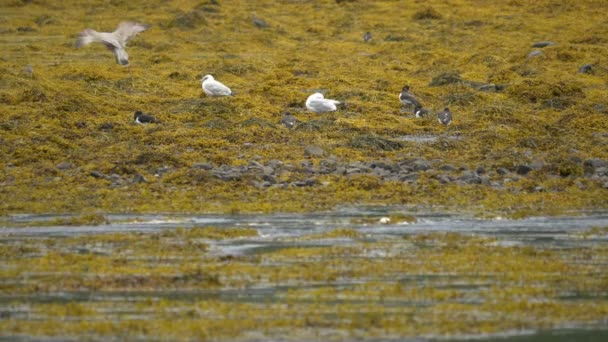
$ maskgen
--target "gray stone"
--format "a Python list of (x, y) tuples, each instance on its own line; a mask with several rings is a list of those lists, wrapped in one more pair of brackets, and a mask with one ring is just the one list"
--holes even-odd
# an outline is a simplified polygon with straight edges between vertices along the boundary
[(325, 155), (325, 151), (320, 147), (316, 145), (309, 145), (308, 147), (307, 145), (304, 152), (305, 156), (312, 157), (321, 157)]
[(457, 169), (454, 165), (448, 164), (443, 164), (439, 169), (443, 171), (455, 172)]
[(281, 168), (283, 166), (283, 162), (279, 160), (274, 159), (269, 161), (268, 160), (267, 166), (271, 167), (276, 170), (277, 169)]
[(271, 175), (275, 173), (275, 171), (272, 167), (268, 166), (263, 166), (262, 171), (264, 175)]
[(72, 168), (73, 166), (73, 164), (68, 162), (62, 162), (56, 165), (57, 170), (58, 169), (63, 170), (67, 170)]
[(207, 162), (202, 162), (204, 163), (194, 163), (192, 166), (192, 168), (207, 170), (209, 170), (213, 169), (213, 165), (212, 164)]
[(516, 173), (520, 175), (525, 175), (529, 173), (529, 172), (533, 170), (530, 166), (522, 164), (521, 164), (516, 167)]
[(532, 50), (527, 56), (527, 58), (535, 58), (541, 56), (545, 55), (544, 54), (541, 50)]
[(486, 171), (484, 167), (482, 166), (478, 166), (475, 171), (477, 175), (481, 175), (486, 173)]
[(599, 167), (601, 168), (596, 168), (594, 172), (594, 175), (601, 176), (608, 176), (608, 167)]
[(400, 181), (411, 183), (415, 182), (418, 178), (418, 174), (414, 173), (408, 173), (404, 174), (400, 173), (399, 176), (399, 180), (402, 180)]
[(445, 184), (450, 183), (451, 181), (450, 177), (446, 175), (442, 174), (437, 176), (436, 177), (436, 178), (440, 183)]
[(259, 169), (261, 170), (264, 166), (260, 163), (259, 162), (254, 160), (250, 160), (248, 164), (248, 168), (251, 169)]
[(496, 172), (500, 175), (505, 175), (509, 173), (509, 170), (505, 168), (501, 167), (498, 167), (496, 170)]
[(467, 184), (481, 184), (481, 178), (471, 171), (466, 171), (457, 179), (460, 181)]
[(428, 161), (421, 159), (417, 159), (413, 163), (412, 162), (414, 171), (424, 171), (428, 170), (432, 168), (430, 163)]
[(135, 174), (132, 180), (132, 183), (137, 184), (141, 183), (145, 183), (147, 182), (146, 178), (142, 175), (138, 173), (136, 174)]
[(604, 160), (597, 158), (591, 158), (593, 159), (588, 159), (584, 161), (584, 165), (586, 168), (590, 168), (595, 169), (603, 167), (608, 167), (608, 162)]

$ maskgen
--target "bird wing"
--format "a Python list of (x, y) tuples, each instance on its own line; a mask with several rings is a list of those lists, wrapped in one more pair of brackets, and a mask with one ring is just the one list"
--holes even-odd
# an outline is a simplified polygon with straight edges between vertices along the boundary
[(311, 99), (309, 103), (310, 107), (311, 107), (316, 111), (322, 112), (323, 111), (332, 111), (336, 109), (335, 104), (333, 103), (338, 102), (333, 100), (319, 99)]
[(231, 95), (232, 91), (228, 87), (221, 83), (216, 81), (209, 81), (204, 84), (205, 89), (211, 93), (217, 95)]
[(121, 22), (117, 28), (113, 33), (118, 41), (124, 46), (126, 46), (126, 43), (135, 36), (151, 27), (151, 25), (144, 24), (135, 22)]
[(86, 29), (80, 33), (75, 45), (78, 48), (89, 44), (95, 42), (100, 42), (107, 46), (107, 47), (111, 49), (115, 47), (119, 47), (120, 45), (116, 39), (114, 38), (112, 34), (103, 32), (98, 32), (92, 29)]

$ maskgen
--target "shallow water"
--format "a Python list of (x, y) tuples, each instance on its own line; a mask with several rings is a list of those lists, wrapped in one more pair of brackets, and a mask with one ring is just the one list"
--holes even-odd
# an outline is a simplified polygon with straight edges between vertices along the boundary
[[(47, 226), (56, 219), (70, 216), (42, 215), (15, 215), (0, 219), (0, 244), (37, 246), (37, 241), (56, 240), (59, 247), (67, 238), (87, 236), (95, 237), (108, 233), (133, 233), (154, 234), (179, 228), (194, 229), (211, 226), (222, 228), (244, 227), (256, 230), (258, 235), (233, 238), (204, 240), (208, 245), (207, 257), (227, 257), (262, 258), (290, 248), (321, 248), (326, 249), (365, 245), (368, 250), (354, 257), (370, 260), (391, 259), (412, 247), (404, 242), (403, 237), (432, 233), (458, 233), (464, 236), (491, 238), (496, 248), (519, 246), (555, 251), (588, 248), (605, 245), (608, 239), (607, 234), (589, 235), (581, 239), (581, 233), (593, 227), (606, 227), (608, 223), (608, 212), (590, 212), (580, 216), (538, 217), (515, 220), (500, 218), (482, 219), (455, 213), (408, 211), (401, 208), (374, 207), (342, 208), (332, 212), (301, 214), (217, 215), (106, 215), (107, 224), (95, 226)], [(0, 294), (0, 309), (2, 317), (24, 321), (52, 319), (35, 307), (53, 304), (61, 305), (77, 303), (94, 307), (96, 313), (92, 319), (127, 320), (141, 320), (162, 319), (166, 314), (153, 311), (142, 311), (138, 303), (165, 301), (173, 303), (174, 310), (184, 310), (192, 303), (206, 303), (210, 301), (258, 306), (282, 305), (288, 297), (292, 306), (313, 306), (319, 299), (308, 295), (331, 288), (337, 292), (356, 290), (369, 281), (376, 283), (397, 283), (406, 288), (430, 288), (440, 291), (457, 291), (462, 297), (452, 302), (467, 305), (480, 305), (485, 301), (479, 294), (497, 285), (499, 274), (439, 273), (403, 274), (397, 279), (389, 277), (345, 277), (329, 282), (325, 281), (281, 282), (255, 281), (244, 288), (225, 286), (218, 288), (192, 288), (109, 290), (48, 291), (43, 293)], [(604, 320), (601, 324), (582, 324), (574, 322), (569, 326), (551, 330), (517, 330), (488, 335), (480, 334), (450, 336), (459, 339), (538, 341), (604, 340), (608, 323)], [(437, 304), (434, 300), (420, 299), (386, 298), (381, 301), (381, 308), (430, 308)], [(378, 305), (377, 298), (339, 297), (322, 299), (323, 305)], [(112, 255), (113, 250), (102, 246), (71, 246), (64, 250), (53, 245), (61, 253)], [(380, 224), (380, 219), (395, 213), (406, 214), (415, 217), (415, 222), (390, 224)], [(350, 229), (361, 234), (359, 239), (343, 236), (316, 237), (332, 232), (336, 228)], [(306, 264), (307, 260), (287, 259), (283, 255), (277, 259), (269, 258), (267, 264), (285, 265), (299, 262)], [(560, 300), (572, 301), (589, 299), (584, 293), (564, 294)], [(370, 336), (358, 336), (362, 340), (384, 341), (403, 340)], [(336, 256), (319, 254), (317, 262), (334, 262)], [(33, 272), (27, 277), (30, 282), (50, 276)], [(606, 301), (608, 296), (595, 293), (591, 297), (599, 301)], [(342, 340), (335, 336), (341, 329), (337, 329), (326, 338)], [(181, 259), (163, 261), (178, 266)], [(383, 318), (402, 313), (385, 312)], [(421, 340), (432, 340), (436, 338), (427, 334)], [(8, 335), (12, 338), (27, 338), (22, 336)], [(439, 334), (441, 340), (447, 337)], [(300, 295), (290, 297), (295, 292)], [(568, 254), (565, 259), (574, 257)]]

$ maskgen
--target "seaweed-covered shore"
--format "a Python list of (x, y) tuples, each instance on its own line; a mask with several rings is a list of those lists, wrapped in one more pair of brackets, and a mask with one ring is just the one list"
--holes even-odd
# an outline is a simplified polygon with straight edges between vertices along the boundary
[[(482, 1), (433, 1), (404, 3), (393, 1), (119, 1), (65, 2), (12, 0), (3, 3), (0, 26), (0, 214), (22, 213), (161, 212), (254, 212), (326, 210), (345, 203), (401, 204), (503, 213), (516, 217), (537, 214), (557, 214), (577, 209), (606, 208), (608, 180), (607, 24), (602, 1), (507, 1), (494, 4)], [(154, 26), (129, 42), (130, 66), (121, 67), (101, 44), (75, 49), (76, 34), (88, 27), (111, 32), (121, 20), (137, 20)], [(447, 130), (433, 118), (417, 118), (396, 99), (403, 85), (408, 84), (424, 105), (434, 112), (449, 106), (455, 117)], [(308, 114), (303, 101), (316, 90), (345, 103), (333, 114)], [(210, 73), (233, 89), (235, 97), (214, 99), (203, 95), (199, 79)], [(161, 123), (143, 126), (132, 123), (134, 110), (152, 113)], [(291, 131), (280, 124), (283, 112), (292, 112), (300, 122)], [(374, 38), (366, 43), (362, 37), (368, 30)]]

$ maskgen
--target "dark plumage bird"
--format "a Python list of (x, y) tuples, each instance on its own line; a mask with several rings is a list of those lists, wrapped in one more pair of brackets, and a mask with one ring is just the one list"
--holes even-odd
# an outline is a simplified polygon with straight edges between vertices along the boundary
[(139, 124), (158, 123), (159, 121), (151, 115), (149, 114), (144, 113), (140, 111), (136, 111), (134, 115), (134, 117), (135, 123)]
[(429, 113), (429, 110), (426, 109), (421, 106), (416, 106), (414, 110), (415, 117), (418, 118), (426, 117)]
[(446, 126), (450, 125), (450, 124), (452, 120), (452, 113), (448, 110), (450, 109), (446, 107), (445, 109), (437, 114), (437, 118), (440, 124), (442, 124)]
[(410, 87), (407, 85), (405, 85), (402, 90), (399, 96), (399, 101), (400, 99), (401, 103), (407, 106), (421, 107), (422, 109), (422, 106), (415, 96), (409, 92)]
[(593, 65), (591, 64), (584, 64), (578, 69), (578, 73), (591, 73), (593, 69)]
[(368, 42), (372, 40), (372, 36), (371, 32), (366, 32), (363, 37), (364, 42)]
[(297, 120), (291, 113), (287, 112), (286, 112), (281, 120), (281, 124), (290, 129), (294, 128), (297, 122)]

